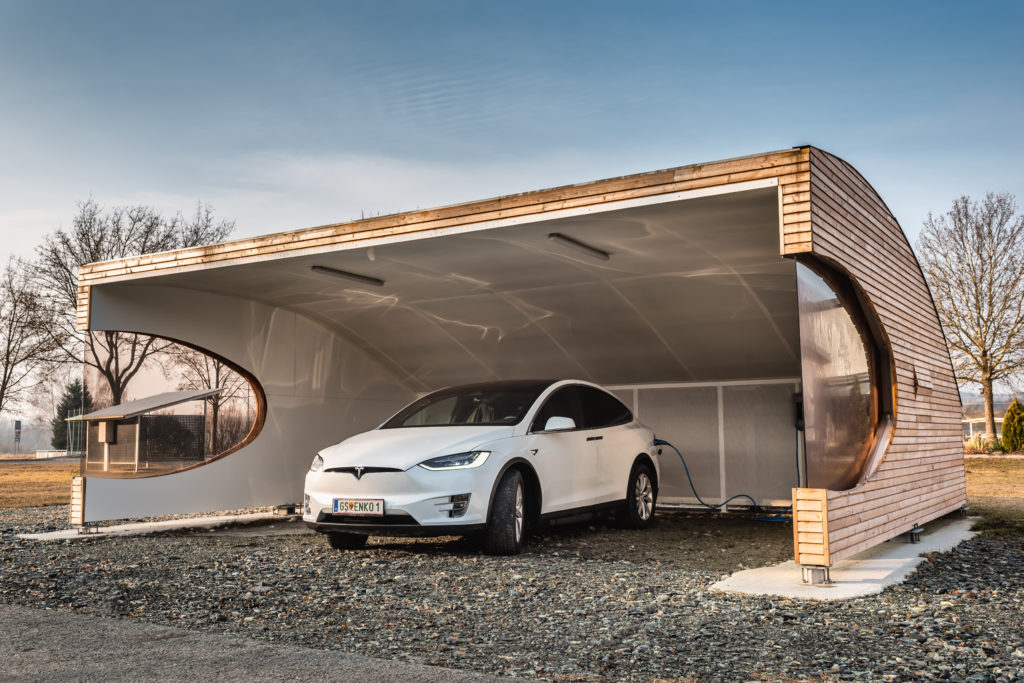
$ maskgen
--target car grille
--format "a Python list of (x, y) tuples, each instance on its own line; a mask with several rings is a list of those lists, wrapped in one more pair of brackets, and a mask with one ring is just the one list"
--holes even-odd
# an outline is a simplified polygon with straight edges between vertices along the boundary
[(322, 513), (318, 516), (317, 523), (364, 525), (369, 524), (381, 526), (395, 525), (414, 526), (419, 526), (418, 522), (411, 516), (407, 514), (390, 514), (382, 516), (362, 515), (339, 515), (326, 513)]
[[(399, 468), (383, 467), (362, 467), (362, 476), (366, 476), (368, 474), (386, 472), (400, 472), (405, 471)], [(348, 473), (355, 476), (357, 468), (355, 467), (335, 467), (325, 469), (324, 472), (335, 473)]]

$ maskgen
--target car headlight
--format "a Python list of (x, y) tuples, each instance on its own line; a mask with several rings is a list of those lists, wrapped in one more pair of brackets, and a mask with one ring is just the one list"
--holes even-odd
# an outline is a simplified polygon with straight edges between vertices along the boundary
[(444, 470), (465, 469), (478, 467), (482, 465), (490, 454), (490, 451), (474, 451), (470, 452), (449, 455), (433, 458), (419, 464), (422, 468), (433, 471), (440, 470)]
[(323, 458), (318, 453), (313, 460), (310, 466), (310, 471), (315, 472), (321, 471), (324, 467), (324, 463)]

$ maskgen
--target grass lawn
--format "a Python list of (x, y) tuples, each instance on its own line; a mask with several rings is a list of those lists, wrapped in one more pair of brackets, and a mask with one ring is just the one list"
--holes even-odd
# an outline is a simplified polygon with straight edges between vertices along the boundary
[(976, 457), (969, 457), (965, 459), (968, 502), (970, 514), (987, 517), (987, 526), (998, 528), (1008, 525), (1024, 528), (1024, 459), (1011, 459)]
[(65, 504), (70, 502), (71, 478), (80, 473), (80, 465), (76, 463), (11, 463), (7, 464), (0, 462), (0, 507), (26, 507)]
[(968, 457), (965, 459), (967, 478), (968, 497), (1024, 497), (1024, 459), (1009, 459), (978, 457)]

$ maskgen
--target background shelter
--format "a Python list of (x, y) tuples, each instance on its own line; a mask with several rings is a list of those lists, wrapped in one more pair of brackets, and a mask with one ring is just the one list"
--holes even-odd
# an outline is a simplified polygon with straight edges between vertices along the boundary
[[(86, 427), (85, 450), (83, 461), (83, 470), (86, 475), (127, 476), (181, 470), (183, 466), (204, 460), (209, 453), (206, 441), (206, 399), (221, 393), (221, 388), (204, 390), (173, 391), (127, 402), (67, 419), (68, 423), (83, 423)], [(186, 404), (191, 405), (202, 402), (194, 412), (170, 411)]]

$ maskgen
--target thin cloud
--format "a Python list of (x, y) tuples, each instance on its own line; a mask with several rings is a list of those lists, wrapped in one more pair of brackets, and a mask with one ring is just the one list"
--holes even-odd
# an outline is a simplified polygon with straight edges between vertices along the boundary
[(468, 162), (463, 161), (439, 162), (364, 155), (317, 156), (264, 153), (240, 157), (221, 164), (218, 171), (226, 183), (208, 198), (223, 217), (236, 219), (240, 234), (259, 234), (470, 201), (579, 181), (592, 175), (597, 160), (566, 152), (513, 161)]

